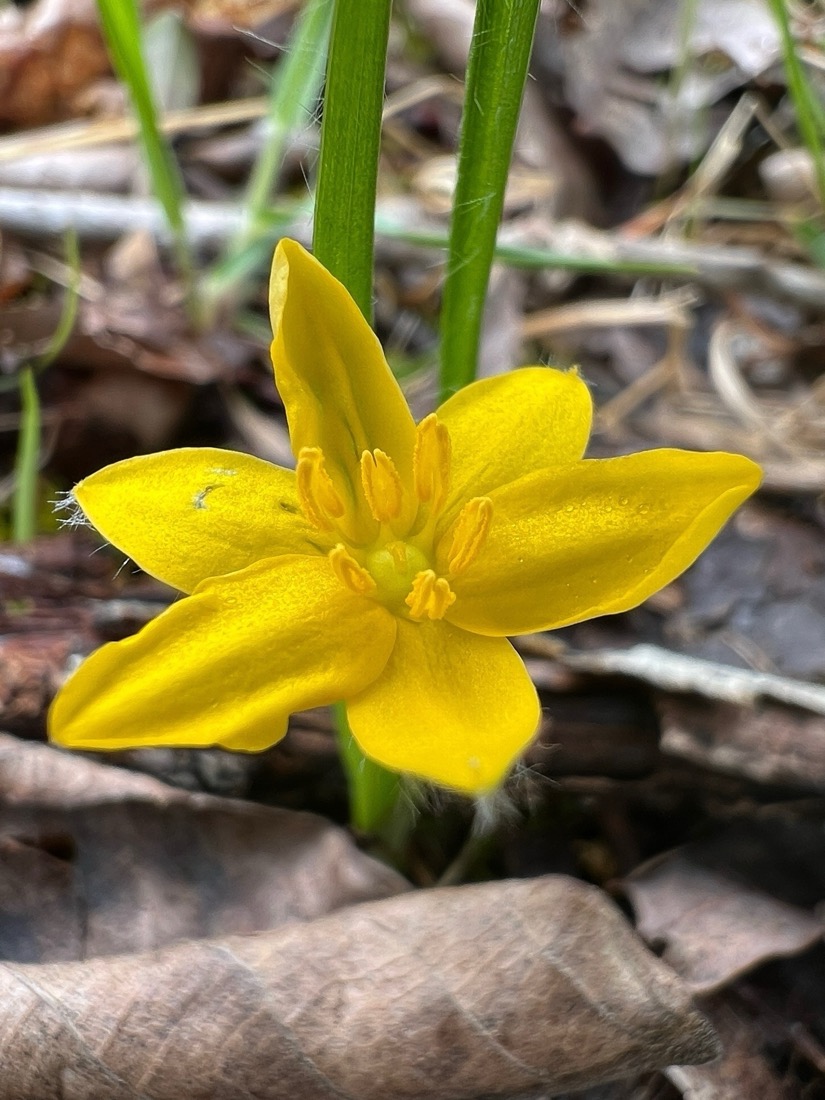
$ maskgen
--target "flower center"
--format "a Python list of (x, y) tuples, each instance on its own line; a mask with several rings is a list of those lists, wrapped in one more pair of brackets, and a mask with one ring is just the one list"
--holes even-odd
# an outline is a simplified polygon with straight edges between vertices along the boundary
[(375, 548), (367, 552), (365, 565), (367, 570), (374, 580), (385, 602), (402, 606), (413, 585), (416, 576), (421, 572), (430, 568), (430, 563), (426, 555), (415, 546), (409, 543), (397, 540)]
[[(362, 452), (359, 466), (361, 495), (348, 508), (347, 497), (327, 470), (322, 449), (308, 446), (299, 453), (296, 473), (298, 494), (304, 516), (320, 531), (337, 534), (341, 540), (327, 555), (337, 579), (355, 594), (376, 600), (396, 614), (415, 621), (442, 619), (457, 597), (449, 583), (475, 560), (487, 537), (492, 517), (492, 503), (488, 497), (477, 497), (466, 502), (445, 536), (448, 549), (446, 576), (435, 571), (435, 532), (449, 493), (451, 446), (447, 428), (432, 413), (416, 429), (411, 485), (405, 485), (392, 458), (380, 449)], [(367, 547), (358, 541), (358, 512), (365, 509), (378, 526), (378, 535)]]

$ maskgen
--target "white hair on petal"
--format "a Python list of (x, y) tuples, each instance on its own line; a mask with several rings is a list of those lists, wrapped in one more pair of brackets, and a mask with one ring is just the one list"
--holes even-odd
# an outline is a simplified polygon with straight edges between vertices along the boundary
[(61, 527), (75, 528), (82, 527), (93, 527), (75, 496), (73, 491), (59, 492), (55, 499), (50, 501), (56, 513), (64, 512), (68, 514), (59, 516), (58, 520)]

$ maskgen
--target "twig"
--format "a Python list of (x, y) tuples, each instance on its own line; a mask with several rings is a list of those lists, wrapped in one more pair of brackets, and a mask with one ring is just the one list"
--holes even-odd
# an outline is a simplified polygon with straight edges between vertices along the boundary
[[(695, 693), (711, 699), (752, 706), (760, 699), (770, 699), (825, 715), (825, 686), (792, 679), (779, 675), (738, 668), (679, 654), (654, 645), (638, 644), (622, 650), (600, 649), (588, 653), (554, 649), (545, 650), (547, 655), (576, 671), (631, 676), (668, 691)], [(545, 653), (541, 636), (530, 639), (530, 649), (536, 653)], [(522, 649), (527, 640), (522, 638)]]
[[(825, 297), (825, 271), (793, 263), (774, 263), (756, 248), (696, 244), (684, 240), (630, 239), (573, 221), (563, 221), (542, 230), (540, 246), (532, 230), (503, 231), (499, 238), (498, 259), (515, 266), (552, 268), (554, 259), (570, 269), (594, 259), (606, 265), (669, 265), (685, 269), (682, 278), (719, 291), (741, 290), (766, 293), (821, 311)], [(143, 228), (164, 240), (167, 236), (156, 206), (146, 199), (90, 193), (0, 188), (0, 226), (30, 236), (54, 235), (73, 226), (82, 238), (114, 239), (126, 231)], [(237, 230), (243, 217), (240, 207), (232, 203), (191, 201), (186, 210), (188, 228), (194, 247), (221, 242)], [(384, 216), (379, 203), (377, 222), (380, 248), (396, 238), (429, 250), (446, 245), (446, 233), (435, 229), (416, 243), (414, 231)], [(295, 210), (293, 223), (283, 225), (283, 232), (304, 241), (308, 240), (306, 212), (300, 208)]]

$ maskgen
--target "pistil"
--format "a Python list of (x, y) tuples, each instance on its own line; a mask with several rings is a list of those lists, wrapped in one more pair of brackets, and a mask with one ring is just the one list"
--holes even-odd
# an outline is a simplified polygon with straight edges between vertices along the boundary
[[(417, 622), (442, 619), (456, 599), (449, 580), (465, 571), (476, 558), (487, 537), (494, 511), (489, 497), (478, 497), (464, 504), (452, 528), (444, 576), (433, 570), (435, 529), (449, 496), (451, 445), (448, 429), (432, 413), (417, 426), (413, 463), (413, 486), (404, 486), (393, 458), (380, 449), (363, 451), (359, 465), (363, 499), (378, 527), (370, 548), (348, 536), (346, 528), (352, 518), (325, 467), (320, 448), (303, 448), (298, 461), (298, 493), (305, 516), (324, 532), (337, 531), (343, 539), (328, 553), (330, 564), (338, 580), (353, 593), (379, 601), (396, 614)], [(410, 512), (417, 499), (417, 512), (413, 519)]]

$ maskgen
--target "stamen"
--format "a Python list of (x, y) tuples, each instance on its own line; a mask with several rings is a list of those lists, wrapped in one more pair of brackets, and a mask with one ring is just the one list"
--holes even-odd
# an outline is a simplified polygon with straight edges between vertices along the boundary
[(370, 595), (376, 590), (377, 586), (375, 581), (367, 570), (356, 561), (343, 544), (339, 544), (327, 555), (338, 580), (356, 594), (364, 596)]
[(419, 572), (414, 578), (411, 590), (405, 601), (412, 619), (421, 621), (425, 618), (432, 620), (441, 620), (448, 609), (455, 601), (456, 597), (445, 578), (436, 576), (435, 572), (430, 569)]
[(492, 502), (489, 497), (478, 497), (472, 499), (462, 508), (453, 531), (451, 546), (448, 557), (449, 574), (454, 576), (466, 570), (478, 555), (487, 537), (492, 519), (493, 511)]
[(447, 427), (432, 413), (419, 423), (416, 429), (416, 438), (413, 461), (414, 483), (417, 496), (422, 503), (430, 502), (433, 513), (440, 510), (446, 498), (449, 487), (451, 452), (451, 443)]
[(361, 479), (367, 503), (374, 518), (380, 523), (387, 523), (398, 518), (402, 511), (403, 491), (401, 480), (395, 465), (390, 457), (380, 450), (364, 451), (361, 457)]
[(297, 490), (300, 504), (306, 518), (321, 530), (328, 531), (334, 528), (333, 520), (342, 517), (345, 511), (345, 506), (325, 468), (324, 455), (319, 447), (303, 447), (299, 453), (296, 470)]

